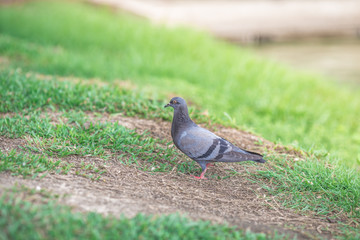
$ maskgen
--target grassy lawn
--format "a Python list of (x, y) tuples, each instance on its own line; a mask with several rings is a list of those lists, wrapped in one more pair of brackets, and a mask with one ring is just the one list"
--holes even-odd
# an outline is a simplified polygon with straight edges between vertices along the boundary
[[(154, 25), (123, 13), (115, 14), (104, 8), (98, 8), (75, 1), (67, 2), (31, 2), (19, 5), (1, 6), (0, 14), (0, 113), (10, 113), (0, 118), (0, 136), (22, 139), (27, 144), (7, 152), (0, 151), (0, 170), (34, 178), (44, 176), (49, 173), (68, 174), (75, 166), (63, 160), (70, 155), (98, 157), (104, 160), (114, 156), (122, 164), (133, 165), (145, 172), (169, 172), (174, 169), (187, 174), (195, 174), (199, 169), (195, 163), (176, 161), (181, 157), (165, 140), (138, 133), (113, 122), (90, 122), (88, 112), (96, 115), (117, 113), (148, 119), (171, 120), (171, 113), (162, 109), (171, 94), (184, 96), (192, 103), (190, 107), (191, 116), (198, 122), (215, 122), (253, 131), (267, 139), (287, 145), (292, 145), (291, 149), (306, 151), (301, 160), (296, 161), (269, 149), (264, 153), (268, 163), (265, 168), (249, 176), (285, 207), (305, 213), (311, 211), (324, 219), (340, 213), (355, 225), (360, 223), (360, 175), (356, 169), (360, 164), (359, 146), (360, 142), (360, 105), (359, 90), (348, 89), (256, 57), (250, 52), (213, 39), (205, 34), (182, 28), (172, 29)], [(133, 219), (117, 216), (107, 218), (95, 213), (81, 214), (49, 202), (39, 205), (18, 199), (9, 194), (0, 199), (0, 238), (19, 239), (32, 235), (36, 239), (47, 238), (56, 239), (60, 236), (82, 239), (114, 238), (120, 232), (126, 239), (269, 239), (282, 237), (241, 231), (224, 225), (214, 225), (204, 221), (195, 222), (177, 215), (163, 216), (151, 216), (139, 215)], [(82, 175), (97, 181), (106, 170), (100, 167), (84, 163)], [(342, 237), (349, 238), (360, 235), (359, 229), (345, 228)], [(131, 82), (131, 89), (118, 87), (124, 81)], [(60, 114), (55, 124), (50, 117), (52, 111)], [(72, 77), (66, 80), (61, 77), (71, 76), (82, 78), (79, 84)]]
[[(0, 75), (0, 95), (2, 99), (0, 106), (3, 112), (14, 112), (23, 113), (6, 116), (0, 119), (0, 135), (12, 138), (23, 138), (28, 143), (19, 151), (14, 149), (8, 153), (0, 152), (1, 163), (0, 171), (9, 171), (16, 175), (36, 177), (51, 172), (61, 174), (67, 174), (74, 166), (61, 159), (69, 155), (87, 156), (98, 156), (105, 160), (115, 155), (120, 163), (134, 165), (143, 171), (168, 172), (173, 169), (188, 174), (194, 174), (199, 170), (197, 165), (193, 162), (184, 161), (179, 163), (177, 159), (181, 156), (174, 149), (166, 147), (167, 143), (163, 140), (153, 138), (144, 134), (139, 134), (116, 123), (107, 122), (86, 124), (90, 121), (84, 111), (91, 111), (100, 115), (102, 111), (119, 112), (151, 118), (161, 118), (164, 102), (158, 101), (150, 101), (142, 96), (133, 97), (135, 92), (117, 88), (98, 87), (91, 85), (55, 80), (40, 80), (35, 77), (29, 77), (17, 72), (12, 73), (4, 72)], [(344, 166), (331, 165), (327, 163), (325, 155), (315, 154), (305, 156), (303, 161), (289, 161), (287, 155), (278, 155), (270, 150), (264, 154), (270, 163), (265, 170), (258, 171), (251, 177), (257, 182), (271, 195), (277, 197), (285, 207), (297, 209), (303, 212), (311, 211), (320, 216), (331, 216), (335, 213), (343, 213), (355, 222), (360, 219), (360, 212), (358, 203), (360, 199), (360, 177), (357, 172)], [(95, 180), (100, 179), (105, 167), (88, 164), (82, 167), (84, 173), (75, 173)], [(60, 116), (57, 123), (52, 123), (48, 115), (52, 110), (60, 111)], [(198, 110), (192, 109), (193, 116), (200, 121), (205, 121), (204, 116), (200, 114)], [(117, 102), (122, 102), (122, 98), (127, 104), (115, 104), (109, 109), (103, 108)], [(62, 122), (62, 118), (67, 118), (66, 122)]]
[(140, 91), (153, 98), (163, 99), (168, 98), (170, 93), (183, 96), (205, 109), (221, 123), (232, 124), (255, 132), (270, 140), (299, 147), (309, 152), (321, 151), (329, 151), (332, 159), (338, 159), (350, 166), (359, 166), (360, 128), (358, 122), (360, 118), (360, 107), (359, 90), (351, 90), (326, 81), (259, 58), (247, 51), (212, 39), (204, 34), (185, 29), (171, 29), (161, 26), (155, 26), (142, 20), (123, 14), (114, 14), (105, 9), (98, 8), (75, 2), (33, 2), (22, 5), (0, 8), (0, 54), (8, 59), (8, 65), (30, 71), (54, 75), (98, 78), (111, 82), (122, 80), (131, 80)]

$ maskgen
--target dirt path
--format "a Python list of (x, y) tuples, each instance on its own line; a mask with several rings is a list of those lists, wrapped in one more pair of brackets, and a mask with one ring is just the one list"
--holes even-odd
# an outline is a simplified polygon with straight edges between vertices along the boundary
[(359, 37), (360, 21), (360, 1), (352, 0), (343, 1), (335, 0), (307, 1), (296, 0), (280, 1), (263, 0), (251, 1), (229, 1), (211, 0), (207, 1), (201, 0), (194, 1), (136, 0), (88, 0), (91, 2), (99, 4), (107, 4), (147, 18), (155, 22), (164, 23), (170, 25), (187, 25), (211, 32), (216, 36), (235, 41), (246, 42), (276, 40), (284, 40), (314, 37), (335, 36)]
[[(17, 183), (31, 188), (44, 189), (66, 197), (61, 198), (60, 203), (72, 206), (78, 211), (91, 211), (118, 216), (122, 214), (131, 217), (138, 213), (153, 214), (167, 214), (179, 212), (195, 219), (205, 219), (217, 223), (227, 223), (257, 232), (272, 233), (275, 229), (279, 233), (297, 235), (299, 239), (315, 238), (319, 235), (326, 238), (330, 238), (331, 234), (323, 229), (332, 229), (334, 225), (323, 219), (313, 216), (305, 216), (292, 210), (282, 208), (280, 203), (266, 195), (267, 193), (258, 185), (250, 180), (248, 171), (254, 173), (258, 169), (262, 169), (261, 165), (252, 166), (234, 163), (228, 164), (220, 163), (208, 170), (208, 174), (216, 174), (224, 177), (233, 169), (240, 173), (225, 179), (213, 179), (202, 181), (192, 178), (188, 175), (173, 171), (169, 173), (152, 173), (139, 170), (134, 167), (121, 164), (114, 158), (107, 161), (100, 158), (90, 157), (69, 156), (62, 159), (76, 165), (83, 161), (106, 166), (107, 171), (100, 181), (93, 181), (87, 178), (75, 175), (73, 170), (67, 175), (50, 174), (43, 179), (37, 179), (33, 180), (12, 176), (8, 173), (0, 173), (0, 189), (10, 188)], [(105, 115), (98, 119), (89, 112), (88, 117), (95, 121), (115, 121), (129, 128), (135, 128), (139, 133), (147, 129), (152, 137), (169, 139), (170, 123), (166, 122), (125, 117), (120, 115), (113, 116)], [(259, 137), (233, 129), (219, 127), (217, 133), (237, 143), (243, 142), (242, 146), (252, 150), (260, 147), (254, 143)], [(0, 137), (0, 150), (6, 151), (26, 144), (25, 140)], [(50, 113), (55, 124), (59, 120), (60, 113)], [(179, 161), (190, 161), (184, 158)], [(265, 141), (265, 145), (270, 143)]]

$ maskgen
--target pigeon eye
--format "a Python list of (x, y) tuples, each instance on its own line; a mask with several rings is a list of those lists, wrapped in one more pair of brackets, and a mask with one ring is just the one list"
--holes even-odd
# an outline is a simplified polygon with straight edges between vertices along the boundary
[(175, 100), (173, 100), (173, 104), (176, 104), (178, 102)]

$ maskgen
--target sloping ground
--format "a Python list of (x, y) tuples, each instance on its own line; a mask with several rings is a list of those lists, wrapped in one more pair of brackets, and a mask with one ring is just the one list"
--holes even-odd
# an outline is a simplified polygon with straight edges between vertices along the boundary
[(3, 7), (1, 13), (2, 20), (0, 42), (4, 65), (15, 68), (51, 75), (80, 77), (85, 79), (99, 78), (109, 83), (127, 79), (136, 85), (149, 96), (154, 94), (153, 98), (165, 99), (164, 95), (170, 92), (176, 93), (200, 105), (203, 110), (208, 109), (211, 116), (225, 123), (239, 121), (242, 127), (252, 129), (268, 139), (300, 147), (309, 152), (316, 150), (329, 151), (331, 160), (337, 157), (350, 166), (358, 166), (357, 157), (352, 154), (358, 151), (359, 130), (357, 122), (359, 105), (358, 92), (346, 89), (323, 81), (319, 78), (296, 72), (286, 67), (263, 60), (244, 50), (210, 38), (208, 35), (181, 28), (169, 29), (162, 26), (156, 26), (127, 15), (113, 12), (74, 1), (37, 1), (15, 7)]
[[(49, 164), (44, 167), (37, 165), (30, 171), (35, 179), (26, 179), (5, 173), (0, 174), (0, 191), (16, 188), (22, 184), (34, 191), (44, 189), (51, 194), (60, 194), (59, 203), (73, 206), (74, 210), (86, 212), (93, 211), (117, 216), (122, 213), (130, 217), (138, 213), (164, 214), (178, 212), (186, 214), (195, 219), (206, 219), (219, 223), (228, 222), (243, 229), (249, 229), (259, 232), (274, 232), (297, 235), (298, 239), (319, 238), (332, 238), (338, 235), (353, 234), (338, 231), (342, 223), (356, 228), (358, 211), (357, 177), (349, 171), (340, 172), (328, 163), (317, 161), (316, 157), (305, 162), (300, 154), (275, 145), (248, 133), (214, 125), (213, 130), (241, 147), (267, 154), (268, 163), (261, 165), (249, 163), (218, 164), (207, 172), (209, 180), (199, 181), (189, 176), (199, 168), (164, 142), (155, 140), (163, 139), (170, 140), (170, 123), (158, 119), (169, 119), (170, 114), (161, 107), (162, 101), (149, 101), (146, 97), (121, 90), (113, 91), (115, 84), (104, 88), (95, 78), (111, 80), (113, 76), (123, 79), (136, 79), (135, 75), (122, 75), (120, 71), (114, 71), (109, 76), (109, 63), (114, 62), (137, 74), (141, 68), (119, 63), (118, 56), (108, 59), (107, 55), (102, 55), (105, 45), (112, 53), (119, 42), (108, 33), (104, 34), (104, 39), (115, 39), (110, 45), (103, 44), (89, 45), (76, 55), (68, 55), (64, 58), (59, 57), (58, 52), (71, 53), (85, 44), (81, 40), (70, 48), (58, 43), (45, 48), (49, 55), (42, 55), (45, 43), (20, 40), (15, 37), (1, 36), (6, 55), (0, 59), (6, 69), (16, 69), (8, 77), (6, 73), (2, 76), (0, 107), (5, 114), (0, 114), (2, 124), (0, 129), (5, 129), (0, 140), (0, 150), (5, 153), (15, 152), (21, 154), (26, 151), (19, 160), (6, 169), (21, 174), (22, 167), (27, 168), (31, 159), (41, 154)], [(180, 76), (188, 76), (193, 80), (203, 75), (207, 77), (226, 75), (227, 69), (217, 75), (207, 71), (218, 64), (204, 61), (205, 68), (190, 68), (201, 75), (178, 74), (180, 64), (185, 69), (193, 64), (191, 54), (183, 60), (170, 67), (169, 77), (174, 73), (172, 80)], [(92, 63), (85, 68), (99, 70), (86, 73), (91, 87), (68, 84), (50, 80), (58, 74), (65, 77), (67, 72), (78, 77), (84, 76), (77, 71), (85, 63)], [(169, 62), (177, 52), (166, 46), (166, 40), (147, 54), (152, 57), (156, 51), (167, 49), (169, 58), (163, 58), (156, 67), (151, 57), (149, 63), (144, 79), (151, 75), (163, 76), (163, 62)], [(43, 28), (43, 36), (36, 31), (43, 19), (50, 19), (44, 17), (27, 29), (38, 38), (43, 39), (54, 36), (50, 30), (54, 29), (72, 43), (77, 39), (83, 40), (83, 33), (75, 36), (60, 33), (57, 28)], [(21, 56), (34, 65), (27, 70), (34, 70), (41, 65), (46, 68), (39, 72), (51, 74), (51, 76), (23, 76), (18, 68), (20, 62), (9, 65)], [(99, 141), (108, 137), (116, 138), (120, 133), (131, 139), (128, 151), (115, 147), (126, 145), (108, 141)], [(140, 132), (147, 131), (153, 139), (136, 144), (143, 136), (134, 135), (115, 124), (117, 123)], [(288, 191), (272, 195), (271, 187), (273, 182), (283, 182)], [(58, 169), (53, 167), (52, 160), (71, 167), (55, 175)], [(138, 54), (149, 48), (146, 42), (140, 41), (134, 48)], [(127, 161), (132, 153), (132, 145), (136, 151), (147, 150), (136, 156), (138, 162)], [(30, 16), (16, 25), (8, 27), (8, 31), (19, 28), (35, 16)], [(109, 115), (103, 111), (155, 119), (151, 120), (125, 117), (121, 115)], [(90, 24), (86, 22), (74, 28), (75, 21), (70, 21), (68, 25), (79, 31)], [(151, 43), (159, 43), (158, 36), (163, 36), (164, 31), (155, 31)], [(58, 22), (63, 27), (64, 13), (76, 8), (72, 7), (60, 12)], [(249, 70), (258, 72), (264, 65), (255, 61)], [(143, 39), (145, 35), (126, 40), (123, 46), (127, 49), (135, 39)], [(52, 3), (42, 8), (34, 8), (33, 13), (47, 12)], [(64, 61), (55, 68), (47, 59)], [(267, 119), (263, 122), (274, 131), (275, 125)], [(93, 168), (101, 169), (100, 179), (91, 176), (97, 172)], [(277, 161), (277, 154), (287, 153), (286, 157), (281, 156), (281, 163)], [(98, 121), (107, 123), (94, 127), (90, 124)], [(15, 115), (23, 112), (30, 113), (24, 118)], [(71, 16), (77, 21), (82, 10)], [(225, 55), (215, 54), (217, 60), (225, 59)], [(5, 154), (5, 164), (14, 156)], [(95, 10), (83, 16), (97, 16)], [(87, 55), (88, 49), (95, 49), (94, 55)], [(30, 195), (24, 196), (37, 202), (36, 196)], [(162, 172), (156, 172), (159, 165), (165, 166)], [(141, 31), (129, 25), (136, 35)], [(106, 63), (102, 69), (97, 68), (98, 63)], [(192, 116), (201, 119), (195, 109)], [(212, 44), (201, 53), (215, 48)], [(222, 47), (219, 51), (236, 52)], [(343, 108), (344, 113), (356, 108)], [(304, 197), (295, 199), (294, 192)], [(49, 114), (52, 121), (43, 120)], [(289, 183), (285, 177), (294, 176)], [(135, 54), (134, 60), (144, 56)], [(35, 178), (40, 168), (45, 169)], [(30, 49), (31, 55), (22, 55)], [(153, 77), (163, 84), (162, 78)], [(290, 169), (299, 170), (295, 175)], [(83, 32), (99, 34), (91, 30)], [(125, 36), (131, 35), (131, 31), (125, 32)], [(70, 60), (78, 59), (78, 65)], [(302, 187), (296, 187), (295, 183), (301, 183)], [(122, 82), (130, 89), (131, 84)], [(3, 137), (8, 134), (14, 139)], [(46, 175), (43, 179), (41, 174), (45, 171)], [(61, 8), (61, 3), (53, 8)], [(259, 109), (267, 109), (265, 104)], [(284, 101), (293, 107), (292, 102)], [(289, 130), (295, 130), (294, 124)], [(39, 110), (44, 115), (39, 117)], [(277, 73), (273, 79), (278, 80)], [(65, 116), (72, 118), (69, 122)], [(8, 53), (8, 49), (16, 51)], [(5, 16), (9, 11), (2, 12)], [(72, 131), (76, 134), (66, 134)], [(309, 163), (306, 167), (300, 165)], [(155, 165), (155, 171), (150, 167)], [(143, 50), (138, 48), (145, 45)]]
[[(234, 225), (257, 232), (273, 233), (275, 231), (286, 234), (297, 235), (298, 239), (317, 238), (321, 236), (329, 239), (337, 230), (337, 224), (309, 213), (305, 215), (289, 209), (282, 208), (275, 198), (269, 198), (259, 184), (251, 180), (251, 174), (256, 174), (256, 170), (263, 169), (264, 165), (230, 163), (230, 164), (219, 163), (208, 170), (209, 180), (199, 181), (186, 174), (180, 173), (173, 170), (168, 173), (153, 173), (141, 171), (133, 165), (123, 165), (114, 157), (107, 160), (96, 157), (70, 155), (62, 159), (77, 166), (66, 175), (50, 174), (41, 179), (28, 179), (12, 176), (8, 173), (0, 173), (0, 191), (18, 184), (34, 189), (45, 189), (61, 196), (60, 203), (72, 206), (76, 211), (91, 211), (118, 216), (122, 214), (131, 217), (138, 213), (155, 214), (167, 214), (179, 212), (195, 219), (205, 219), (217, 223), (227, 222)], [(98, 118), (92, 113), (87, 113), (90, 121), (117, 122), (126, 127), (135, 129), (139, 132), (148, 131), (151, 137), (170, 140), (170, 122), (125, 117), (120, 115), (104, 115)], [(262, 147), (274, 147), (273, 144), (248, 133), (228, 128), (217, 126), (217, 133), (240, 146), (252, 150), (262, 151), (255, 142), (260, 140), (264, 143)], [(89, 162), (99, 166), (103, 166), (107, 171), (98, 182), (75, 174), (76, 167), (80, 167), (80, 162)], [(26, 141), (22, 139), (12, 139), (1, 136), (0, 141), (0, 150), (6, 151), (26, 145)], [(48, 112), (54, 124), (58, 123), (61, 118), (61, 113)], [(235, 173), (229, 177), (222, 180), (221, 176), (229, 175), (230, 171)], [(179, 161), (190, 161), (184, 157)]]

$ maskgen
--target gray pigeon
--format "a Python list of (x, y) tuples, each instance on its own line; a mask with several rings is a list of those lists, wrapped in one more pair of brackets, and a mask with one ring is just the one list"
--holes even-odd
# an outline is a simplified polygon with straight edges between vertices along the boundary
[(171, 130), (171, 136), (176, 147), (186, 155), (195, 161), (201, 166), (202, 170), (200, 177), (194, 176), (195, 178), (202, 179), (206, 179), (204, 176), (208, 167), (214, 162), (229, 162), (252, 161), (260, 163), (264, 163), (265, 161), (260, 154), (247, 151), (237, 147), (228, 141), (203, 128), (200, 127), (191, 120), (188, 113), (188, 109), (185, 100), (179, 97), (174, 97), (164, 107), (170, 107), (174, 108), (174, 112)]

